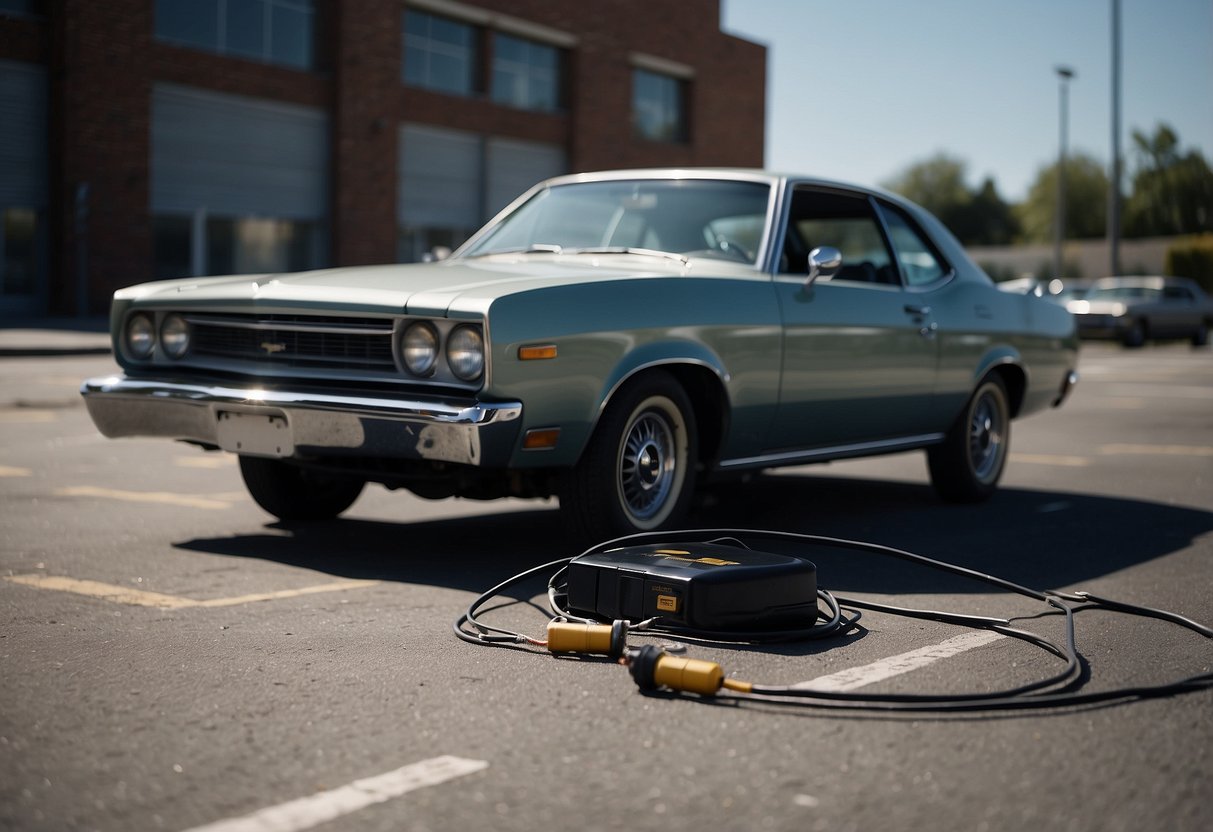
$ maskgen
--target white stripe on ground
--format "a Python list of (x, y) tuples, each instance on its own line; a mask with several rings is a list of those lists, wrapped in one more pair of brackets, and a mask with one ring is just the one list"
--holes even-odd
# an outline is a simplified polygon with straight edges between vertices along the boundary
[(977, 631), (956, 636), (936, 645), (917, 649), (863, 666), (849, 669), (793, 685), (794, 688), (827, 692), (842, 692), (859, 688), (915, 670), (920, 669), (936, 662), (985, 645), (1006, 637), (997, 633), (986, 631)]
[(418, 789), (438, 784), (488, 768), (488, 762), (449, 756), (443, 756), (408, 765), (387, 773), (355, 781), (347, 785), (263, 809), (242, 817), (228, 819), (190, 829), (186, 832), (297, 832), (328, 822), (366, 807), (396, 798)]

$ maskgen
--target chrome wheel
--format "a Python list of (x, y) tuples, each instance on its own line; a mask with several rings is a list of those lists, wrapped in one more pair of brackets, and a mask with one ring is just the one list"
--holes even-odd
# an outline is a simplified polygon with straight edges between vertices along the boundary
[(974, 477), (983, 483), (991, 481), (992, 475), (1000, 474), (1005, 448), (1005, 432), (1007, 416), (1004, 402), (987, 391), (973, 404), (969, 425), (969, 455)]
[(958, 416), (942, 442), (927, 449), (927, 459), (933, 486), (942, 497), (953, 502), (972, 503), (988, 499), (994, 492), (1005, 467), (1010, 444), (1011, 408), (1006, 386), (999, 375), (989, 375), (980, 383), (965, 408)]
[(628, 514), (639, 523), (650, 520), (663, 509), (676, 482), (681, 476), (675, 439), (675, 429), (668, 420), (668, 412), (649, 410), (638, 415), (627, 429), (620, 451), (617, 488)]
[(561, 505), (571, 537), (581, 542), (598, 542), (627, 534), (657, 530), (679, 521), (687, 513), (694, 487), (697, 443), (696, 415), (687, 393), (669, 373), (655, 369), (624, 384), (607, 406), (579, 462), (562, 479)]

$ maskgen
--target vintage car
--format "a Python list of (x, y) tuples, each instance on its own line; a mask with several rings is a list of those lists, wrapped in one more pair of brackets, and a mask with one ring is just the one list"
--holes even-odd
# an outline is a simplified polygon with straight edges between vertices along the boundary
[(1195, 281), (1183, 278), (1157, 277), (1123, 277), (1105, 278), (1095, 282), (1082, 297), (1067, 302), (1066, 306), (1076, 318), (1080, 336), (1084, 338), (1120, 340), (1127, 347), (1140, 347), (1149, 339), (1187, 339), (1195, 346), (1207, 346), (1210, 330), (1213, 326), (1213, 301)]
[(93, 420), (106, 437), (161, 436), (238, 454), (244, 482), (260, 507), (285, 521), (330, 519), (350, 507), (367, 481), (433, 498), (558, 497), (572, 533), (590, 540), (681, 523), (698, 483), (776, 467), (925, 448), (933, 486), (949, 501), (980, 501), (994, 492), (1007, 459), (1011, 419), (1060, 404), (1076, 380), (1077, 340), (1072, 315), (1039, 297), (1000, 292), (935, 217), (896, 196), (826, 181), (752, 171), (690, 169), (570, 175), (543, 182), (520, 197), (448, 258), (439, 262), (171, 280), (123, 288), (113, 297), (111, 337), (124, 375), (87, 380), (81, 389)]

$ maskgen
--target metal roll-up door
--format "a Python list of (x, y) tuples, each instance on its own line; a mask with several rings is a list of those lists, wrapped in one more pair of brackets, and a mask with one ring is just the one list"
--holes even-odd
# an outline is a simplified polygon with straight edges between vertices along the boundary
[(27, 315), (44, 311), (47, 292), (46, 271), (46, 212), (48, 200), (47, 114), (47, 82), (45, 69), (39, 65), (0, 60), (0, 315)]
[(0, 60), (0, 207), (9, 206), (42, 207), (46, 204), (47, 184), (46, 72), (42, 66)]
[(488, 215), (494, 215), (537, 182), (566, 172), (566, 160), (564, 151), (560, 146), (542, 143), (500, 138), (492, 138), (488, 141), (487, 168), (486, 206)]
[(483, 220), (481, 185), (482, 177), (482, 143), (478, 134), (410, 124), (401, 127), (399, 134), (398, 222), (405, 227), (475, 229)]
[(322, 110), (265, 100), (211, 92), (164, 83), (154, 85), (152, 104), (152, 213), (157, 214), (193, 213), (203, 206), (210, 215), (251, 216), (316, 220), (327, 215), (328, 124)]

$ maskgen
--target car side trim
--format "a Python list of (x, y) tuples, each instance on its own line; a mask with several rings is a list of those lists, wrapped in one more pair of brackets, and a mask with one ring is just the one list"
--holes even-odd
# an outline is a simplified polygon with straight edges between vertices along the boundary
[(894, 439), (768, 454), (720, 461), (717, 466), (721, 469), (735, 469), (773, 467), (801, 463), (807, 463), (890, 453), (924, 447), (942, 442), (945, 437), (944, 433), (932, 433)]

